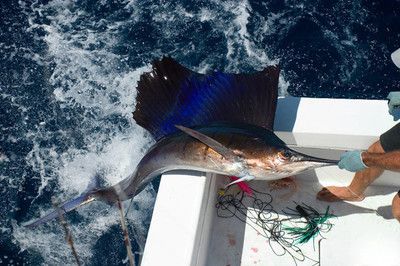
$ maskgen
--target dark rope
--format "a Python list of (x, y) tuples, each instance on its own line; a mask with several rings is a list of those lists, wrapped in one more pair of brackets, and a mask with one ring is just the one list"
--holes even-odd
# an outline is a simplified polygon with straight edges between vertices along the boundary
[[(321, 233), (326, 233), (332, 228), (332, 224), (327, 220), (333, 215), (329, 214), (329, 206), (324, 214), (320, 214), (317, 210), (305, 204), (296, 204), (296, 208), (288, 208), (288, 212), (283, 213), (293, 217), (283, 218), (274, 210), (272, 203), (273, 199), (271, 194), (252, 189), (252, 195), (247, 194), (242, 191), (236, 192), (229, 192), (229, 188), (226, 190), (221, 190), (218, 197), (216, 206), (217, 210), (217, 216), (223, 218), (230, 218), (235, 217), (255, 230), (262, 236), (267, 239), (272, 251), (278, 256), (290, 255), (296, 266), (298, 261), (303, 261), (307, 258), (319, 265), (319, 258), (316, 260), (304, 255), (298, 244), (305, 243), (312, 238), (313, 240), (317, 234), (322, 237)], [(272, 243), (276, 243), (281, 247), (281, 251), (277, 250)], [(254, 211), (248, 212), (248, 208), (252, 208)], [(290, 228), (287, 224), (293, 225)]]

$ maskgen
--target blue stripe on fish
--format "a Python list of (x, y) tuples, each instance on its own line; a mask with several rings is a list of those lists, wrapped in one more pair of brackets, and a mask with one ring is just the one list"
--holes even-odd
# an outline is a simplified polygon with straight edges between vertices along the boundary
[(181, 87), (176, 104), (172, 111), (164, 116), (158, 134), (163, 136), (168, 135), (176, 131), (175, 125), (197, 124), (204, 121), (204, 117), (213, 117), (209, 112), (214, 109), (212, 105), (219, 104), (224, 104), (220, 101), (227, 98), (232, 87), (233, 79), (233, 75), (217, 72), (204, 77), (193, 76), (184, 82)]
[(215, 72), (205, 75), (194, 72), (181, 65), (169, 57), (153, 62), (153, 70), (148, 73), (144, 73), (138, 83), (137, 105), (133, 117), (138, 124), (149, 131), (156, 140), (177, 131), (174, 125), (179, 124), (189, 127), (208, 124), (221, 121), (236, 123), (246, 123), (260, 126), (272, 130), (277, 100), (277, 88), (279, 76), (279, 68), (275, 66), (269, 66), (262, 71), (251, 74), (234, 74)]

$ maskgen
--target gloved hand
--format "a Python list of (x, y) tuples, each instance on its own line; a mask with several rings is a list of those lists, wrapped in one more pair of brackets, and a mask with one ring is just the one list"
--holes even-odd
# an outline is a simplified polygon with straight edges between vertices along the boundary
[(362, 160), (362, 159), (361, 155), (362, 151), (355, 150), (353, 151), (349, 151), (342, 154), (339, 162), (338, 165), (340, 169), (345, 169), (349, 171), (354, 172), (360, 171), (366, 169), (367, 167)]
[(395, 92), (390, 92), (387, 97), (387, 99), (389, 99), (388, 105), (389, 107), (389, 112), (392, 116), (394, 113), (394, 109), (399, 108), (400, 108), (400, 91), (393, 91)]

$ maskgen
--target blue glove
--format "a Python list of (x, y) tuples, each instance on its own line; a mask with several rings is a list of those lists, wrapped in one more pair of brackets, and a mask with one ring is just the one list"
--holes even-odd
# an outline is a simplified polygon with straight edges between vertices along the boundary
[(389, 107), (389, 114), (393, 115), (394, 113), (394, 109), (399, 108), (400, 108), (400, 91), (393, 91), (395, 92), (390, 92), (387, 97), (387, 99), (389, 99), (388, 105)]
[(358, 151), (356, 150), (354, 151), (349, 151), (342, 154), (339, 162), (338, 165), (340, 169), (345, 169), (349, 171), (354, 172), (360, 171), (366, 169), (367, 167), (362, 160), (362, 159), (361, 155), (362, 151)]

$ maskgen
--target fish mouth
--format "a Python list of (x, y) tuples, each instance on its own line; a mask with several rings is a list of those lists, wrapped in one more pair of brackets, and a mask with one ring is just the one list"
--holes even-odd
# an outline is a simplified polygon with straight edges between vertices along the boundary
[(298, 161), (307, 162), (313, 162), (322, 163), (330, 165), (337, 165), (339, 162), (339, 160), (328, 159), (317, 157), (315, 157), (303, 154), (299, 154), (299, 156), (297, 157)]
[(290, 149), (289, 153), (291, 153), (292, 157), (291, 161), (304, 162), (311, 162), (320, 163), (328, 165), (337, 165), (339, 162), (339, 160), (329, 159), (318, 157), (312, 156), (295, 151)]
[(306, 154), (302, 154), (296, 153), (298, 154), (294, 155), (287, 161), (280, 166), (278, 172), (284, 173), (288, 173), (286, 176), (296, 175), (309, 170), (321, 167), (332, 166), (334, 166), (338, 164), (339, 160), (335, 160), (305, 155)]

